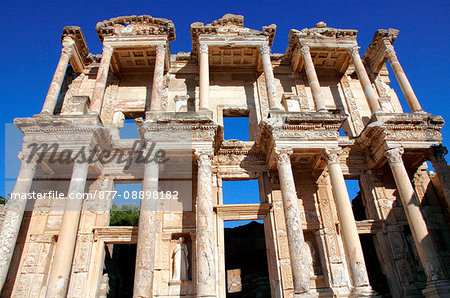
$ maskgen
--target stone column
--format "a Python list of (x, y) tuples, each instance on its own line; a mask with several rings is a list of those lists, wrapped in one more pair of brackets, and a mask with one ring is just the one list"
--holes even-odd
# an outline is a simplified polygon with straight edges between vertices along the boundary
[(156, 46), (156, 55), (154, 73), (152, 88), (151, 99), (151, 104), (150, 109), (153, 113), (153, 111), (161, 111), (162, 105), (161, 107), (162, 99), (163, 86), (164, 74), (164, 67), (166, 48), (164, 44), (160, 44)]
[(275, 110), (282, 110), (280, 102), (280, 98), (278, 97), (272, 65), (270, 57), (270, 48), (267, 44), (263, 44), (259, 46), (259, 50), (261, 55), (262, 62), (266, 84), (267, 92), (269, 101), (270, 109)]
[(159, 164), (155, 162), (149, 162), (145, 164), (145, 168), (142, 189), (145, 197), (141, 200), (140, 207), (138, 237), (137, 248), (133, 297), (152, 297), (154, 270), (155, 254), (156, 236), (158, 227), (156, 218), (159, 204), (159, 196), (155, 200), (154, 194), (158, 195)]
[(0, 291), (3, 286), (7, 277), (10, 264), (14, 251), (21, 226), (24, 212), (26, 208), (27, 198), (33, 179), (38, 158), (37, 156), (28, 160), (28, 157), (20, 153), (18, 158), (21, 159), (22, 163), (12, 194), (6, 205), (6, 210), (3, 223), (0, 233), (0, 247), (1, 251), (0, 256)]
[(400, 64), (395, 51), (393, 47), (389, 41), (385, 41), (386, 43), (386, 53), (387, 57), (396, 77), (405, 97), (412, 112), (423, 112), (423, 111), (417, 98), (405, 73), (403, 69)]
[(441, 145), (437, 146), (433, 146), (430, 148), (431, 150), (430, 160), (432, 164), (437, 176), (440, 183), (445, 200), (447, 209), (450, 209), (450, 170), (446, 161), (445, 156), (448, 152), (447, 148)]
[(198, 162), (197, 202), (196, 207), (196, 255), (197, 297), (216, 297), (216, 261), (214, 239), (214, 221), (212, 195), (212, 177), (211, 160), (214, 154), (210, 148), (205, 150), (196, 150), (195, 152)]
[(277, 165), (283, 202), (290, 256), (293, 280), (294, 288), (294, 294), (303, 294), (307, 295), (310, 289), (310, 274), (308, 260), (306, 253), (306, 249), (301, 218), (295, 184), (290, 161), (290, 156), (293, 152), (292, 149), (282, 149), (276, 148), (275, 152), (277, 159)]
[(61, 56), (56, 69), (45, 100), (41, 113), (46, 114), (53, 114), (60, 92), (61, 88), (66, 72), (68, 64), (75, 50), (75, 43), (71, 37), (65, 37), (62, 42), (63, 46)]
[(324, 99), (321, 92), (320, 87), (319, 81), (316, 73), (312, 58), (310, 52), (309, 46), (301, 46), (301, 52), (304, 62), (304, 66), (313, 97), (316, 107), (317, 112), (325, 112), (327, 111)]
[(101, 60), (100, 65), (98, 69), (96, 80), (89, 110), (90, 110), (90, 113), (97, 114), (99, 115), (101, 111), (103, 100), (105, 90), (108, 77), (109, 70), (110, 64), (114, 49), (111, 45), (103, 45), (103, 51)]
[[(425, 221), (420, 210), (420, 205), (402, 159), (403, 148), (399, 147), (386, 150), (385, 155), (391, 168), (398, 191), (410, 228), (419, 256), (427, 278), (427, 287), (424, 291), (424, 293), (433, 289), (446, 287), (449, 289), (443, 270), (441, 266), (437, 252), (432, 239), (430, 235)], [(450, 294), (450, 291), (446, 293)]]
[(60, 231), (56, 245), (55, 252), (50, 271), (46, 297), (50, 298), (59, 297), (66, 297), (69, 281), (72, 265), (81, 212), (89, 163), (75, 160), (67, 197), (66, 197), (63, 217)]
[(378, 97), (373, 88), (365, 68), (362, 62), (361, 58), (359, 54), (359, 47), (353, 47), (348, 51), (351, 57), (354, 65), (362, 87), (367, 101), (369, 105), (372, 113), (382, 110), (378, 100)]
[(337, 149), (327, 149), (326, 154), (328, 161), (328, 168), (334, 197), (337, 208), (342, 235), (342, 237), (351, 274), (355, 291), (366, 291), (371, 292), (362, 248), (350, 200), (339, 160), (340, 149), (336, 148)]
[(210, 110), (209, 103), (209, 56), (208, 51), (209, 53), (208, 45), (204, 44), (200, 44), (199, 49), (199, 54), (200, 82), (199, 106), (200, 110)]

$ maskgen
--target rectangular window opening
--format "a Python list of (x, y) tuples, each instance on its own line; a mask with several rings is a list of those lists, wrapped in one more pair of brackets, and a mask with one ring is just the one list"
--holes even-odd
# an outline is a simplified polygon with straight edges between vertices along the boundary
[(100, 290), (99, 297), (133, 297), (133, 292), (135, 269), (137, 244), (105, 244), (105, 257)]
[(251, 180), (227, 181), (222, 181), (223, 204), (257, 204), (261, 203), (260, 198), (259, 185), (259, 181), (255, 179)]
[(356, 221), (367, 220), (367, 216), (366, 211), (363, 200), (362, 194), (360, 188), (359, 181), (355, 179), (345, 179), (345, 181), (347, 188), (349, 197), (351, 201), (353, 213)]
[(232, 109), (234, 110), (223, 110), (224, 140), (236, 139), (242, 141), (250, 141), (250, 131), (249, 114), (249, 110), (245, 110), (237, 109), (239, 110)]
[(142, 187), (140, 182), (131, 183), (127, 182), (124, 183), (120, 182), (115, 182), (115, 190), (114, 196), (113, 205), (111, 209), (110, 220), (110, 226), (137, 226), (139, 218), (139, 208), (140, 204), (139, 193), (141, 191)]
[(226, 297), (271, 297), (265, 237), (264, 227), (262, 219), (254, 221), (227, 221), (224, 223), (225, 227), (224, 232), (226, 282), (227, 286)]
[(127, 119), (129, 118), (125, 119), (123, 126), (120, 130), (120, 138), (123, 139), (139, 139), (140, 137), (138, 132), (138, 128), (135, 123), (134, 121), (135, 120), (131, 118)]

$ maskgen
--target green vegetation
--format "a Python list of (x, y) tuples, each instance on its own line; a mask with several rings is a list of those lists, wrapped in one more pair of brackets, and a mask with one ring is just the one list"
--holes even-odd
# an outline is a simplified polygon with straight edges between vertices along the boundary
[(111, 210), (110, 219), (110, 226), (137, 226), (139, 218), (139, 207), (134, 205), (134, 203), (130, 204), (122, 205), (113, 205)]

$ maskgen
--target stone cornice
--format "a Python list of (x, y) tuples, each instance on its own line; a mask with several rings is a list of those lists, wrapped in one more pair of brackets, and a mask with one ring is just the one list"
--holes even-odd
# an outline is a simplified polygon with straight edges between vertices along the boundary
[(443, 126), (445, 120), (440, 116), (432, 116), (429, 114), (405, 114), (407, 113), (397, 114), (391, 113), (387, 114), (377, 113), (373, 117), (360, 136), (357, 140), (367, 157), (371, 168), (381, 166), (385, 160), (384, 152), (388, 149), (402, 146), (406, 151), (410, 150), (419, 151), (428, 151), (431, 146), (438, 145), (442, 142), (442, 136), (439, 132)]
[(227, 14), (220, 19), (212, 22), (212, 23), (205, 25), (201, 22), (196, 22), (191, 24), (192, 52), (194, 56), (198, 56), (199, 41), (199, 37), (203, 35), (210, 35), (218, 37), (221, 36), (235, 36), (244, 41), (250, 37), (261, 36), (266, 38), (270, 46), (272, 45), (276, 30), (276, 25), (273, 24), (262, 28), (262, 31), (251, 29), (244, 27), (244, 17), (240, 15)]
[(80, 27), (76, 26), (66, 26), (63, 30), (61, 37), (61, 41), (68, 37), (72, 39), (75, 43), (76, 56), (72, 58), (71, 63), (72, 66), (76, 72), (82, 72), (86, 66), (92, 63), (95, 59), (93, 55), (89, 52), (84, 35)]
[(131, 16), (126, 16), (118, 17), (96, 23), (96, 30), (101, 42), (107, 36), (140, 36), (144, 35), (149, 36), (155, 36), (166, 35), (169, 42), (175, 40), (175, 27), (172, 21), (162, 18), (154, 18), (148, 15), (142, 15), (138, 16), (135, 15)]
[(392, 45), (398, 36), (400, 30), (389, 28), (391, 29), (380, 29), (376, 31), (371, 42), (362, 58), (363, 63), (368, 66), (370, 70), (374, 73), (378, 73), (386, 61), (385, 42), (387, 42)]

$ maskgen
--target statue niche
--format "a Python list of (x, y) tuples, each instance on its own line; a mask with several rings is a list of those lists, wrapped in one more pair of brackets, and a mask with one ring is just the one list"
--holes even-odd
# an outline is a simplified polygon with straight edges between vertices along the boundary
[(172, 280), (175, 281), (184, 281), (189, 280), (189, 252), (187, 244), (185, 242), (185, 237), (179, 237), (172, 254), (173, 269)]

